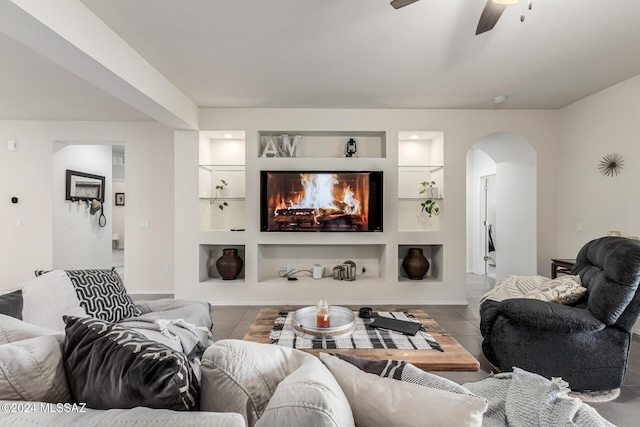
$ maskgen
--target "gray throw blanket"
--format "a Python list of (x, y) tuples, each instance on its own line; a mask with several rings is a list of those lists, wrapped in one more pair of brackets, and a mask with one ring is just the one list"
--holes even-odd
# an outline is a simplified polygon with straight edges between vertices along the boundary
[(143, 313), (139, 316), (126, 318), (121, 321), (119, 325), (130, 328), (146, 329), (158, 331), (171, 338), (178, 338), (189, 360), (193, 360), (201, 357), (208, 343), (211, 333), (212, 323), (210, 315), (210, 305), (206, 302), (168, 299), (150, 301), (142, 301), (137, 304), (138, 309)]
[(516, 427), (553, 427), (572, 426), (595, 427), (616, 427), (601, 416), (593, 408), (576, 398), (568, 397), (569, 390), (566, 383), (560, 379), (549, 380), (541, 376), (514, 367), (514, 372), (493, 375), (481, 381), (462, 384), (469, 390), (476, 395), (484, 397), (489, 401), (489, 406), (484, 415), (483, 427), (505, 426)]

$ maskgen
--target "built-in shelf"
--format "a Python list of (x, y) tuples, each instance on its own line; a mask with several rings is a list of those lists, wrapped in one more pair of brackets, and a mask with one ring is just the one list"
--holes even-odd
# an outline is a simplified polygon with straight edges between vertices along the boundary
[(199, 244), (199, 279), (200, 283), (214, 284), (217, 283), (241, 283), (245, 281), (245, 271), (244, 267), (237, 278), (233, 280), (223, 280), (217, 271), (214, 263), (223, 255), (223, 249), (233, 248), (238, 250), (238, 255), (246, 264), (245, 245), (231, 244)]
[[(383, 280), (385, 276), (385, 263), (386, 245), (382, 244), (258, 244), (258, 282), (283, 281), (281, 275), (285, 265), (295, 269), (301, 272), (300, 277), (311, 277), (311, 271), (315, 263), (323, 266), (323, 276), (333, 277), (333, 268), (349, 260), (356, 263), (356, 280)], [(366, 270), (362, 274), (362, 267)]]
[[(444, 187), (444, 145), (442, 132), (418, 132), (418, 139), (411, 139), (414, 133), (400, 132), (398, 136), (398, 162), (387, 157), (387, 132), (333, 132), (258, 131), (257, 137), (224, 139), (222, 131), (201, 133), (200, 142), (198, 207), (200, 217), (198, 238), (199, 264), (199, 284), (217, 290), (227, 298), (235, 292), (233, 286), (244, 285), (260, 298), (287, 301), (292, 300), (313, 299), (326, 294), (352, 301), (366, 301), (372, 292), (379, 294), (399, 292), (409, 298), (414, 297), (429, 285), (430, 293), (444, 282), (444, 222), (445, 212)], [(384, 171), (385, 216), (384, 231), (376, 233), (344, 232), (259, 232), (260, 215), (259, 172), (265, 170), (312, 171)], [(231, 281), (221, 279), (214, 265), (225, 248), (235, 248), (244, 262), (244, 267), (238, 278)], [(421, 280), (408, 279), (401, 262), (412, 247), (420, 247), (431, 265), (427, 275)], [(437, 189), (431, 198), (439, 205), (440, 215), (429, 218), (421, 209), (420, 204), (427, 196), (419, 194), (422, 181), (435, 181)], [(289, 148), (296, 135), (300, 136), (294, 151), (286, 149), (281, 156), (261, 156), (267, 144), (282, 145), (282, 135), (288, 135)], [(357, 274), (355, 281), (334, 280), (333, 269), (348, 260), (355, 262)], [(357, 151), (353, 157), (345, 157), (345, 147), (350, 138), (356, 139)], [(298, 271), (292, 282), (282, 276), (285, 265)], [(311, 273), (315, 263), (323, 267), (323, 279), (314, 279)], [(229, 184), (223, 193), (215, 189), (223, 179)], [(246, 144), (251, 144), (250, 159), (245, 158)], [(228, 204), (221, 210), (218, 205), (224, 202)]]
[[(203, 231), (237, 229), (245, 227), (246, 207), (246, 194), (245, 140), (242, 132), (234, 132), (236, 138), (225, 138), (223, 133), (201, 133), (199, 156), (199, 229)], [(222, 190), (215, 188), (223, 184), (223, 180), (226, 184)], [(220, 210), (219, 206), (224, 203), (228, 204)]]
[[(398, 281), (401, 282), (424, 283), (435, 282), (443, 282), (443, 244), (437, 244), (407, 245), (403, 244), (398, 246)], [(423, 279), (419, 280), (410, 279), (402, 267), (402, 262), (409, 252), (409, 248), (421, 248), (425, 257), (430, 262), (430, 267), (426, 275)]]
[(258, 139), (258, 156), (271, 159), (280, 158), (345, 158), (347, 144), (351, 139), (355, 141), (356, 151), (350, 159), (357, 158), (386, 158), (386, 133), (377, 131), (364, 131), (360, 132), (348, 131), (325, 131), (321, 132), (313, 131), (260, 131)]
[(429, 173), (436, 172), (441, 170), (445, 167), (441, 165), (437, 166), (429, 166), (423, 165), (425, 166), (398, 166), (398, 171), (401, 172), (425, 172)]
[(235, 171), (244, 172), (246, 168), (245, 165), (229, 165), (221, 164), (209, 165), (205, 165), (201, 164), (200, 166), (199, 164), (200, 169), (211, 172), (218, 171)]

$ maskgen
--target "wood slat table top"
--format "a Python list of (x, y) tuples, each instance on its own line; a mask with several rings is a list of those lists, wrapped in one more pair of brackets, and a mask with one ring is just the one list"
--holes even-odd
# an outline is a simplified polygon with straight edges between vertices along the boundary
[[(322, 352), (347, 353), (374, 360), (392, 359), (397, 360), (404, 360), (426, 371), (477, 371), (480, 363), (423, 310), (395, 308), (392, 311), (407, 311), (414, 315), (441, 346), (444, 352), (440, 352), (434, 349), (422, 350), (378, 349), (307, 349), (301, 350), (317, 356)], [(271, 343), (269, 336), (280, 311), (291, 311), (289, 310), (280, 310), (276, 308), (262, 308), (243, 339), (249, 341), (261, 343)]]

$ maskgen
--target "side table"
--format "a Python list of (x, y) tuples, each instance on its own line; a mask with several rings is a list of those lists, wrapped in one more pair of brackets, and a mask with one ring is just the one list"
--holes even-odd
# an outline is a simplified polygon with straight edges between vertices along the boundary
[(552, 262), (551, 267), (551, 279), (557, 278), (558, 274), (570, 274), (571, 270), (576, 262), (576, 259), (551, 259)]

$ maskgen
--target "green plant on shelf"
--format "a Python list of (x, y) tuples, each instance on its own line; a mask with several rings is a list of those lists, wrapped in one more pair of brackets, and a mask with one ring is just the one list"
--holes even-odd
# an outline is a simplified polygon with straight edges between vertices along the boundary
[[(228, 184), (224, 179), (220, 179), (220, 184), (216, 185), (215, 190), (215, 197), (211, 200), (210, 204), (216, 204), (218, 199), (221, 195), (221, 192), (227, 190)], [(218, 203), (218, 207), (221, 211), (225, 210), (223, 209), (228, 206), (228, 202), (224, 201), (220, 203)]]
[(419, 184), (423, 187), (418, 194), (428, 197), (420, 203), (422, 212), (426, 212), (430, 219), (434, 214), (435, 216), (439, 215), (439, 208), (433, 198), (438, 196), (433, 194), (434, 190), (435, 181), (424, 181)]

